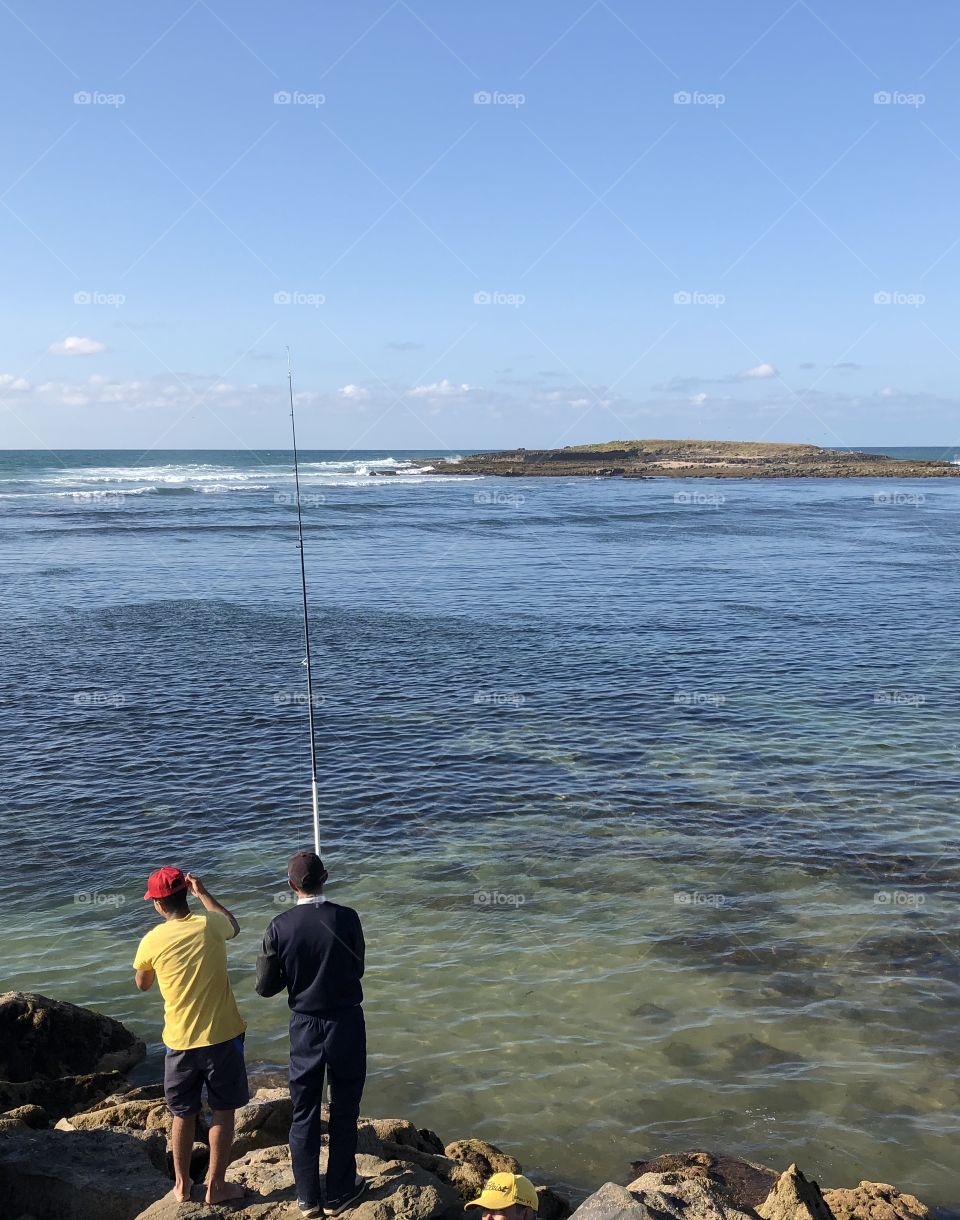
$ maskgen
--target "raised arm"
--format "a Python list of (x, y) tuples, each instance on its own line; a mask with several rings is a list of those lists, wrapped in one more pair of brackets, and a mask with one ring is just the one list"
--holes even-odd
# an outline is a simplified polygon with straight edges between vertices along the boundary
[(211, 895), (204, 885), (201, 879), (189, 871), (185, 876), (191, 894), (198, 899), (207, 911), (220, 913), (228, 919), (232, 926), (234, 936), (239, 935), (240, 927), (234, 915)]

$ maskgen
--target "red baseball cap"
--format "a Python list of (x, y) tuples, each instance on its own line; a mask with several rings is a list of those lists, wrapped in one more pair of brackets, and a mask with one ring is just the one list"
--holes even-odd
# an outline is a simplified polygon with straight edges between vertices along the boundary
[(168, 897), (175, 893), (187, 889), (187, 883), (183, 872), (178, 868), (170, 866), (165, 866), (152, 873), (148, 880), (144, 900), (151, 900)]

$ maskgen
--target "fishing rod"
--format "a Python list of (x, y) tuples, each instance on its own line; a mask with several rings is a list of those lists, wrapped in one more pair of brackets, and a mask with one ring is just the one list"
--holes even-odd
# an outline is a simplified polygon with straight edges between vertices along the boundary
[(295, 424), (294, 401), (290, 348), (287, 347), (288, 382), (293, 450), (296, 503), (302, 591), (305, 658), (303, 663), (306, 668), (307, 700), (310, 746), (312, 807), (314, 850), (320, 855), (320, 832), (316, 752), (308, 607), (299, 476), (298, 455)]

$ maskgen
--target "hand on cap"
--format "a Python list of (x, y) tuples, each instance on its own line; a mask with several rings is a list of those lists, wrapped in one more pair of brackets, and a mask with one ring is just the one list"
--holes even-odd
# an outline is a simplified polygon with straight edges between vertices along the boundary
[(190, 894), (198, 898), (207, 893), (206, 888), (200, 878), (191, 872), (186, 872), (185, 877)]

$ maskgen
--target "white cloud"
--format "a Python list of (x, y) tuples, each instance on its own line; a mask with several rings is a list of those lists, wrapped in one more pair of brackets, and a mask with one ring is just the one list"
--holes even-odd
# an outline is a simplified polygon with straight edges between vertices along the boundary
[(689, 401), (693, 404), (698, 405), (702, 404), (707, 400), (708, 396), (705, 392), (700, 392), (690, 396)]
[(71, 356), (94, 355), (103, 353), (107, 351), (106, 343), (86, 337), (70, 336), (61, 341), (51, 344), (48, 349), (51, 354)]
[(769, 363), (762, 363), (754, 367), (748, 369), (739, 374), (740, 379), (766, 379), (776, 377), (779, 375), (777, 368), (773, 365)]
[(879, 390), (880, 396), (889, 398), (897, 396), (897, 391), (893, 387), (887, 386)]
[(428, 399), (449, 399), (462, 398), (476, 388), (464, 383), (457, 385), (445, 378), (440, 381), (430, 384), (417, 386), (406, 392), (409, 397)]
[(346, 399), (356, 401), (361, 401), (369, 399), (371, 393), (366, 388), (352, 384), (347, 384), (339, 389), (340, 396)]
[(0, 374), (0, 391), (19, 392), (24, 392), (28, 391), (32, 388), (29, 382), (25, 379), (12, 374)]

